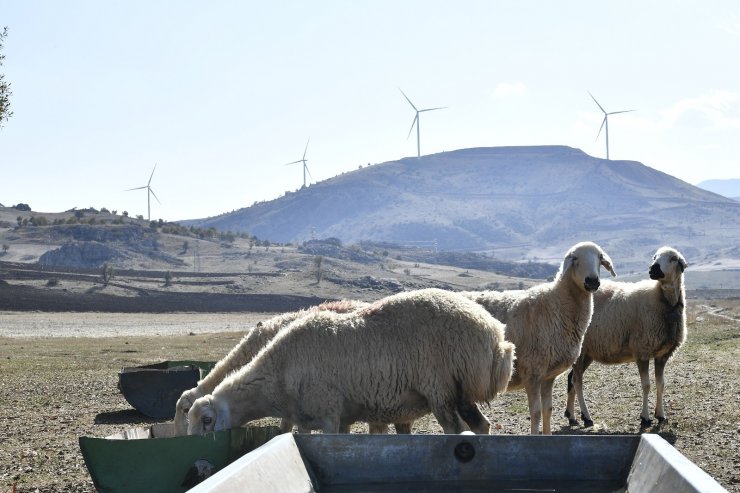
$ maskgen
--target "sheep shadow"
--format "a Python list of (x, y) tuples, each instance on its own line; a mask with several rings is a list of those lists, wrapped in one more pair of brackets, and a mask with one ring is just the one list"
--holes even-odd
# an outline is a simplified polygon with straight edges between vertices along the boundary
[(678, 437), (672, 429), (663, 430), (664, 427), (669, 428), (666, 422), (661, 422), (647, 427), (638, 427), (638, 430), (633, 432), (626, 432), (622, 430), (612, 430), (601, 428), (595, 429), (592, 427), (561, 425), (556, 433), (559, 435), (602, 435), (606, 436), (654, 434), (658, 435), (672, 445), (676, 444)]
[(127, 409), (125, 410), (103, 412), (96, 415), (94, 420), (95, 424), (109, 425), (132, 424), (142, 424), (146, 425), (160, 422), (161, 420), (147, 416), (134, 409)]

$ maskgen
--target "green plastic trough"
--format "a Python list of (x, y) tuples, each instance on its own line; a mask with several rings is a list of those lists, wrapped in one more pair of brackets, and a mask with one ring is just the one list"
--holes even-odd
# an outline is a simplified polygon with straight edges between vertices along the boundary
[(209, 475), (214, 473), (280, 434), (279, 428), (275, 426), (239, 428), (217, 432), (204, 436), (174, 436), (174, 424), (168, 423), (132, 429), (105, 438), (79, 437), (79, 443), (84, 460), (97, 491), (104, 492), (125, 492), (138, 493), (143, 492), (174, 493), (186, 491)]
[(164, 362), (132, 367), (124, 367), (119, 373), (119, 389), (129, 404), (142, 414), (157, 419), (173, 419), (175, 412), (175, 407), (177, 400), (185, 390), (196, 387), (198, 381), (215, 366), (215, 362), (189, 361), (164, 361)]

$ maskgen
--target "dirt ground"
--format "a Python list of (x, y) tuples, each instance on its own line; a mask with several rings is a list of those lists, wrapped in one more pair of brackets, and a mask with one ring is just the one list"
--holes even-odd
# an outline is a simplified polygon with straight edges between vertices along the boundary
[[(78, 436), (104, 436), (152, 421), (132, 409), (117, 390), (117, 373), (123, 367), (171, 359), (219, 360), (242, 337), (244, 328), (267, 316), (263, 314), (206, 314), (134, 315), (91, 313), (61, 314), (29, 312), (1, 312), (0, 321), (0, 491), (37, 492), (80, 492), (95, 491), (77, 444)], [(689, 301), (689, 341), (667, 367), (666, 399), (668, 422), (644, 431), (661, 435), (687, 457), (719, 481), (727, 490), (740, 493), (740, 300)], [(565, 379), (561, 377), (555, 387), (554, 433), (638, 434), (641, 393), (637, 371), (633, 364), (607, 367), (594, 364), (586, 375), (586, 393), (596, 425), (593, 429), (570, 428), (562, 414), (565, 403)], [(482, 409), (492, 422), (494, 434), (526, 434), (529, 428), (526, 398), (523, 392), (504, 393)], [(415, 422), (413, 433), (438, 433), (442, 431), (431, 416)], [(366, 431), (362, 425), (355, 426), (354, 432)], [(651, 408), (655, 405), (653, 388)]]

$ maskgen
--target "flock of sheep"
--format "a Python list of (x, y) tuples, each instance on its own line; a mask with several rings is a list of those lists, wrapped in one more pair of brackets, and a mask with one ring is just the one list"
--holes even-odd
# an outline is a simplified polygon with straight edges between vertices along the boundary
[(474, 432), (488, 435), (491, 424), (478, 408), (478, 403), (488, 403), (500, 392), (522, 388), (527, 392), (532, 434), (551, 434), (552, 394), (555, 378), (569, 369), (566, 415), (572, 425), (578, 425), (574, 408), (577, 395), (584, 425), (593, 426), (583, 393), (583, 374), (593, 361), (608, 364), (636, 361), (640, 374), (643, 392), (642, 426), (651, 422), (647, 403), (650, 390), (649, 360), (653, 358), (657, 391), (655, 417), (665, 420), (663, 400), (665, 364), (686, 338), (685, 296), (683, 274), (687, 262), (675, 248), (663, 247), (656, 252), (649, 270), (650, 279), (635, 283), (600, 280), (600, 267), (616, 276), (611, 259), (597, 244), (587, 242), (576, 244), (567, 252), (554, 280), (525, 290), (465, 292), (425, 289), (392, 295), (370, 304), (356, 301), (331, 302), (297, 312), (280, 315), (257, 325), (195, 387), (183, 393), (176, 405), (175, 428), (178, 434), (198, 434), (235, 427), (263, 417), (279, 417), (284, 432), (296, 426), (301, 433), (319, 429), (326, 433), (348, 432), (353, 422), (368, 422), (370, 433), (384, 433), (392, 423), (397, 433), (410, 433), (413, 421), (431, 412), (446, 433)]

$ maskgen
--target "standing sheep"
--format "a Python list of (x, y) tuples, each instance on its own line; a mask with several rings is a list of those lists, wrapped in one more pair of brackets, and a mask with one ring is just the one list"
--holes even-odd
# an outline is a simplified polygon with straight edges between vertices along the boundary
[[(174, 420), (175, 430), (176, 435), (186, 435), (188, 426), (187, 419), (188, 411), (196, 399), (212, 392), (219, 383), (230, 373), (237, 370), (251, 361), (260, 350), (281, 330), (295, 320), (315, 311), (322, 311), (326, 310), (340, 313), (344, 313), (368, 306), (365, 302), (349, 300), (343, 300), (334, 302), (326, 302), (311, 308), (283, 314), (274, 317), (264, 322), (259, 322), (256, 327), (252, 328), (230, 352), (216, 364), (214, 368), (192, 389), (186, 390), (177, 401)], [(282, 432), (289, 432), (294, 424), (283, 420), (281, 427)], [(377, 432), (376, 427), (372, 430)]]
[(577, 394), (582, 418), (586, 427), (594, 426), (583, 395), (583, 374), (594, 360), (608, 365), (635, 361), (639, 371), (643, 393), (641, 423), (644, 428), (652, 423), (647, 405), (650, 391), (649, 360), (653, 357), (657, 392), (655, 415), (660, 422), (666, 419), (663, 400), (665, 364), (686, 339), (685, 295), (683, 273), (687, 265), (685, 258), (675, 249), (664, 245), (655, 254), (649, 272), (650, 279), (634, 283), (618, 282), (605, 282), (599, 292), (594, 295), (594, 313), (583, 343), (581, 354), (568, 377), (568, 396), (565, 414), (571, 425), (577, 425), (574, 407)]
[(538, 434), (541, 420), (543, 434), (551, 435), (552, 390), (555, 378), (572, 366), (579, 354), (581, 345), (593, 311), (593, 294), (599, 287), (600, 266), (604, 266), (612, 275), (616, 275), (610, 258), (598, 245), (590, 242), (575, 244), (567, 253), (553, 282), (537, 285), (526, 290), (467, 292), (461, 293), (482, 305), (497, 319), (506, 324), (504, 337), (516, 346), (517, 354), (514, 374), (508, 389), (524, 388), (527, 394), (531, 423), (531, 434)]
[(478, 305), (457, 294), (437, 289), (426, 289), (389, 296), (364, 309), (346, 314), (316, 312), (298, 320), (279, 333), (255, 359), (218, 385), (212, 394), (198, 399), (189, 411), (189, 434), (198, 434), (242, 425), (252, 420), (268, 416), (287, 419), (306, 429), (321, 429), (326, 433), (335, 433), (348, 424), (357, 421), (380, 422), (408, 422), (432, 411), (446, 433), (460, 433), (468, 428), (456, 410), (460, 403), (487, 402), (506, 388), (513, 368), (514, 345), (503, 340), (503, 326)]

